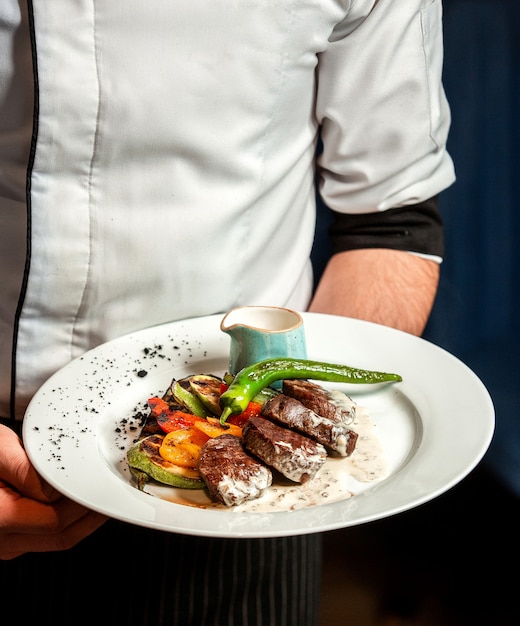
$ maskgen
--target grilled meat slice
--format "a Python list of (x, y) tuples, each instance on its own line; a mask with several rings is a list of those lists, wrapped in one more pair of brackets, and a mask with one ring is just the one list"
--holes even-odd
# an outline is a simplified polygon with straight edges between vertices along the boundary
[(327, 455), (326, 449), (320, 444), (307, 437), (286, 428), (280, 426), (265, 418), (259, 416), (249, 417), (243, 428), (242, 437), (245, 448), (266, 464), (276, 469), (287, 478), (295, 482), (304, 483), (313, 478), (325, 462)]
[(335, 422), (319, 415), (306, 407), (298, 400), (284, 394), (280, 394), (264, 404), (261, 411), (262, 415), (284, 425), (294, 429), (314, 439), (325, 446), (330, 450), (342, 456), (349, 456), (354, 451), (358, 436), (356, 432), (350, 429), (347, 425)]
[(265, 490), (272, 484), (272, 473), (270, 469), (248, 454), (243, 447), (240, 438), (232, 435), (224, 434), (207, 441), (202, 448), (198, 463), (198, 469), (208, 490), (210, 498), (227, 506), (234, 506), (261, 496)]
[(351, 424), (355, 417), (356, 404), (352, 399), (345, 394), (339, 391), (329, 391), (320, 385), (310, 381), (302, 379), (298, 380), (284, 380), (282, 384), (282, 392), (286, 395), (298, 400), (305, 406), (321, 416), (338, 423)]

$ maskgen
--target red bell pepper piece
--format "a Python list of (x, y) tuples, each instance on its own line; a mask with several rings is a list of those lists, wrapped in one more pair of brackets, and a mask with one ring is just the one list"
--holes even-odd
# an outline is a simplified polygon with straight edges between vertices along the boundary
[(177, 430), (186, 430), (192, 427), (196, 421), (204, 421), (204, 418), (176, 409), (171, 409), (167, 403), (163, 399), (156, 397), (151, 397), (148, 401), (151, 413), (156, 419), (158, 424), (163, 431), (167, 433)]

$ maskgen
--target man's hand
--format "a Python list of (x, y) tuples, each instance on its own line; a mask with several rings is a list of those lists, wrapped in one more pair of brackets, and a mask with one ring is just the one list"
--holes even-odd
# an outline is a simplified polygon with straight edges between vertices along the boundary
[(19, 437), (8, 427), (0, 425), (0, 559), (11, 559), (28, 552), (38, 552), (64, 550), (72, 547), (103, 524), (107, 518), (84, 507), (62, 496), (42, 480), (31, 465)]

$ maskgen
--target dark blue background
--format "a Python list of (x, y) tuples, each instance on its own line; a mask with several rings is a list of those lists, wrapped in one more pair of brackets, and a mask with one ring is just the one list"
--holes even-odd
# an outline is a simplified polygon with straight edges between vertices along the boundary
[(445, 0), (445, 87), (451, 106), (453, 120), (449, 146), (457, 170), (457, 183), (443, 194), (441, 207), (445, 225), (447, 246), (439, 293), (425, 337), (446, 348), (467, 363), (485, 383), (494, 401), (497, 421), (495, 436), (484, 462), (516, 493), (520, 495), (520, 327), (518, 316), (520, 301), (519, 279), (520, 261), (520, 222), (518, 184), (520, 179), (520, 3), (516, 0)]

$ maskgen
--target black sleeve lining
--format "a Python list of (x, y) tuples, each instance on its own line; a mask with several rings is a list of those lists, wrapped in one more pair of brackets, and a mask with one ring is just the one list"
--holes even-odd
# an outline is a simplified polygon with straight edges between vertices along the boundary
[(357, 214), (344, 214), (333, 211), (333, 221), (329, 229), (330, 236), (334, 253), (355, 249), (372, 248), (385, 248), (419, 253), (441, 257), (444, 255), (444, 232), (442, 219), (439, 209), (438, 195), (420, 203), (371, 213)]

